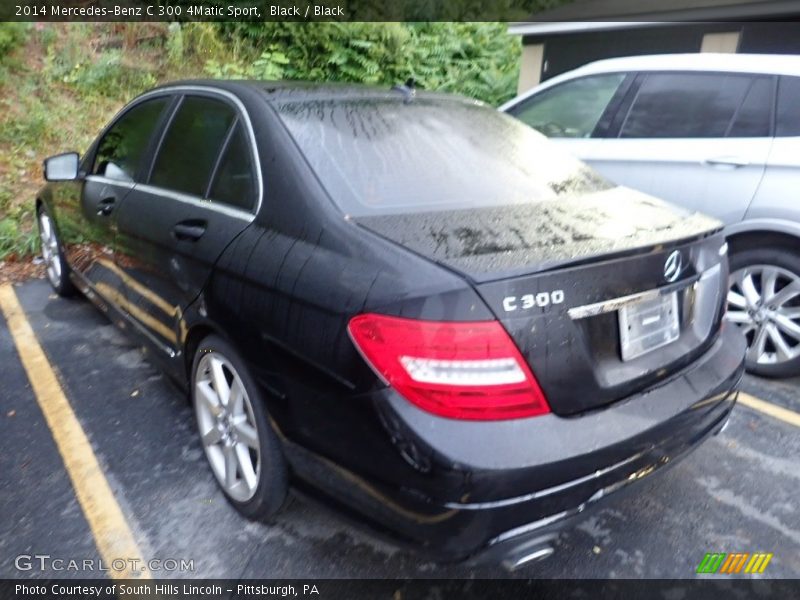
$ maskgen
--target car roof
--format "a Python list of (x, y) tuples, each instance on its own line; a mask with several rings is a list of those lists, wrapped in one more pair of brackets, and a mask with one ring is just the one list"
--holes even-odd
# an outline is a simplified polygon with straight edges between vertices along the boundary
[(593, 62), (570, 72), (574, 74), (583, 74), (626, 71), (654, 71), (677, 70), (757, 73), (800, 76), (800, 56), (794, 55), (725, 53), (704, 53), (647, 55), (606, 59)]
[[(321, 83), (302, 81), (221, 80), (211, 79), (197, 79), (170, 82), (158, 86), (150, 91), (183, 87), (196, 87), (228, 91), (238, 96), (245, 90), (255, 91), (260, 94), (268, 101), (294, 101), (362, 99), (405, 100), (405, 95), (400, 91), (386, 87), (327, 82)], [(417, 87), (414, 97), (429, 100), (445, 100), (481, 104), (479, 101), (452, 94), (422, 90)]]

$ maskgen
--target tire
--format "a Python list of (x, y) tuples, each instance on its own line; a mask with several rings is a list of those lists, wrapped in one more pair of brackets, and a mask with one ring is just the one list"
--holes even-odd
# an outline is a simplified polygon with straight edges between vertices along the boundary
[(800, 255), (782, 247), (751, 247), (732, 253), (730, 260), (730, 287), (726, 320), (738, 325), (746, 335), (748, 342), (746, 369), (753, 374), (775, 378), (800, 375)]
[(280, 442), (270, 424), (265, 403), (244, 361), (231, 345), (218, 336), (210, 335), (201, 341), (193, 359), (191, 383), (191, 396), (201, 441), (212, 471), (226, 498), (242, 515), (252, 520), (267, 520), (277, 512), (284, 503), (288, 492), (288, 470)]
[(54, 223), (44, 206), (40, 206), (36, 213), (43, 259), (45, 264), (47, 279), (54, 290), (59, 296), (66, 297), (74, 295), (77, 291), (69, 276), (70, 269), (65, 257)]

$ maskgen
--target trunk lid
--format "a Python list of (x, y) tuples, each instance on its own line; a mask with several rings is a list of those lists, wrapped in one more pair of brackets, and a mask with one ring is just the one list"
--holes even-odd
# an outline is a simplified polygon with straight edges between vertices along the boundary
[[(617, 188), (574, 199), (486, 209), (357, 218), (358, 224), (466, 276), (515, 341), (542, 388), (554, 413), (566, 416), (594, 409), (657, 384), (693, 361), (710, 346), (719, 331), (727, 282), (726, 246), (719, 222), (672, 206), (631, 190)], [(654, 297), (672, 297), (677, 313), (675, 339), (663, 346), (623, 360), (622, 335), (620, 312)]]
[(605, 191), (568, 198), (560, 198), (532, 203), (473, 209), (355, 217), (356, 223), (479, 283), (539, 272), (576, 263), (597, 260), (600, 256), (611, 257), (706, 236), (722, 227), (718, 221), (697, 213), (684, 210), (628, 188), (616, 187)]

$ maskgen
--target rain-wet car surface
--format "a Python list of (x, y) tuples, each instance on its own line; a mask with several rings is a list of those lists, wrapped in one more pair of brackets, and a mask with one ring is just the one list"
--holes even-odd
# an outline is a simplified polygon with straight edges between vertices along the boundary
[(557, 530), (608, 495), (676, 462), (726, 425), (743, 367), (744, 339), (736, 329), (721, 325), (727, 274), (726, 245), (718, 222), (608, 183), (578, 162), (560, 154), (530, 128), (477, 103), (454, 97), (393, 90), (251, 83), (189, 82), (158, 88), (131, 102), (81, 158), (65, 154), (46, 163), (51, 182), (39, 194), (37, 206), (51, 285), (64, 294), (74, 285), (146, 347), (153, 362), (190, 393), (206, 458), (229, 503), (251, 519), (270, 519), (284, 503), (290, 483), (438, 560), (506, 561), (510, 567), (549, 554)]

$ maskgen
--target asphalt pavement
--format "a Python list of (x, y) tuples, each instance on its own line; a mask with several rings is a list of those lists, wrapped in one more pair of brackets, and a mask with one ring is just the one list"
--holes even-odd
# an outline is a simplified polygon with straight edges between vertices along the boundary
[[(42, 279), (13, 287), (26, 317), (91, 447), (143, 558), (183, 563), (183, 567), (152, 573), (158, 577), (296, 578), (439, 578), (533, 577), (538, 578), (691, 578), (707, 552), (765, 552), (774, 554), (762, 577), (800, 577), (800, 428), (794, 423), (743, 405), (737, 405), (727, 429), (670, 470), (639, 484), (634, 492), (608, 499), (603, 507), (560, 536), (553, 557), (510, 573), (499, 567), (472, 568), (431, 563), (345, 520), (342, 516), (307, 499), (294, 497), (271, 524), (244, 521), (224, 500), (205, 461), (188, 402), (128, 339), (85, 299), (58, 299)], [(0, 319), (0, 578), (65, 577), (106, 577), (105, 571), (70, 570), (68, 561), (98, 560), (97, 534), (77, 497), (62, 454), (45, 419), (25, 368), (5, 318)], [(741, 388), (749, 395), (800, 416), (800, 380), (770, 381), (747, 376)]]

